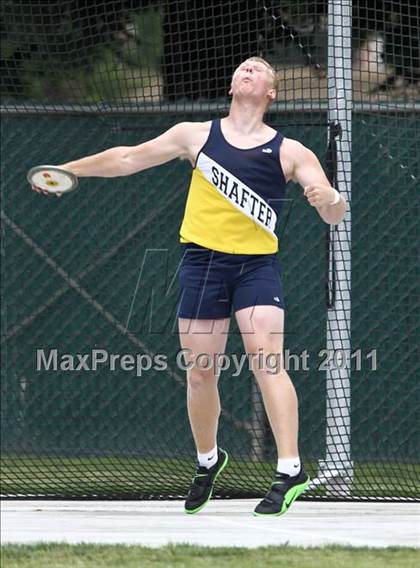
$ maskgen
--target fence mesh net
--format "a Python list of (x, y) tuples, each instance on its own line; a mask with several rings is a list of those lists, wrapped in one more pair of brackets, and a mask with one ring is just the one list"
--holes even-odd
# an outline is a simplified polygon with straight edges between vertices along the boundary
[[(313, 149), (330, 175), (341, 175), (331, 138), (331, 65), (327, 2), (169, 0), (165, 2), (76, 0), (45, 1), (5, 0), (1, 8), (1, 81), (3, 125), (2, 222), (2, 495), (17, 497), (156, 498), (184, 496), (192, 476), (195, 451), (187, 417), (185, 374), (176, 360), (180, 349), (175, 323), (177, 292), (176, 273), (180, 258), (178, 232), (184, 208), (191, 168), (179, 160), (124, 178), (83, 178), (77, 191), (58, 199), (45, 199), (30, 191), (24, 176), (29, 168), (40, 163), (60, 163), (119, 145), (134, 145), (156, 136), (177, 122), (208, 120), (228, 113), (230, 77), (238, 63), (252, 55), (262, 55), (274, 65), (280, 77), (279, 95), (266, 117), (268, 124)], [(353, 1), (351, 30), (351, 122), (340, 125), (351, 132), (351, 220), (334, 237), (306, 203), (301, 188), (290, 182), (288, 198), (278, 230), (287, 308), (285, 349), (300, 405), (300, 453), (311, 477), (331, 473), (351, 461), (351, 474), (344, 484), (329, 482), (310, 487), (303, 499), (418, 499), (419, 352), (416, 335), (419, 318), (417, 259), (418, 216), (413, 197), (419, 174), (419, 8), (416, 1)], [(217, 497), (261, 496), (266, 490), (276, 461), (274, 442), (252, 374), (245, 369), (237, 377), (232, 367), (223, 372), (220, 382), (222, 409), (218, 442), (231, 453), (231, 465), (217, 483)], [(337, 263), (331, 271), (331, 260), (351, 229), (351, 333), (350, 388), (325, 380), (326, 330), (340, 315), (328, 308), (326, 294), (350, 278)], [(240, 355), (244, 347), (234, 321), (226, 353)], [(346, 450), (341, 450), (340, 426), (346, 418)], [(92, 356), (109, 359), (92, 368)], [(350, 333), (350, 320), (335, 326)], [(344, 347), (339, 331), (335, 347)], [(349, 178), (338, 189), (348, 190)], [(337, 89), (337, 98), (350, 96)]]

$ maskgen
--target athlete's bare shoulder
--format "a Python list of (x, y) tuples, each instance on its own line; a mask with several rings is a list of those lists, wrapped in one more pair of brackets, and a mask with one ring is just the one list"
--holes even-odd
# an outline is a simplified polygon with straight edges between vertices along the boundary
[(298, 152), (299, 153), (303, 151), (306, 147), (300, 142), (296, 140), (289, 138), (284, 137), (282, 144), (282, 148), (286, 151), (284, 152), (290, 153), (288, 152), (294, 153)]
[(286, 181), (293, 179), (293, 174), (296, 162), (305, 159), (306, 154), (311, 151), (299, 141), (289, 138), (285, 137), (280, 147), (280, 160), (282, 168)]
[(204, 122), (185, 122), (179, 123), (179, 134), (183, 136), (186, 152), (184, 158), (188, 158), (193, 166), (199, 152), (204, 145), (208, 138), (211, 126), (211, 121), (206, 121)]

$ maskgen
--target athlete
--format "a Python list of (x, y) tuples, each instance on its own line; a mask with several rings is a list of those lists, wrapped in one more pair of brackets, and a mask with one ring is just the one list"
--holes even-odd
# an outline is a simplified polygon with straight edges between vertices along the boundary
[(230, 91), (232, 102), (228, 115), (220, 119), (200, 123), (184, 122), (177, 124), (158, 137), (136, 146), (113, 147), (102, 152), (59, 165), (79, 177), (92, 176), (105, 177), (126, 176), (179, 158), (190, 160), (193, 170), (184, 216), (180, 229), (180, 242), (184, 249), (180, 277), (180, 298), (178, 315), (180, 342), (191, 366), (187, 373), (187, 408), (198, 459), (197, 468), (185, 504), (186, 513), (197, 513), (210, 501), (215, 480), (228, 463), (228, 453), (216, 445), (220, 404), (217, 385), (219, 376), (215, 366), (199, 365), (196, 356), (201, 353), (222, 355), (225, 350), (231, 313), (234, 313), (253, 372), (258, 383), (277, 448), (278, 460), (273, 482), (264, 498), (255, 508), (254, 515), (282, 515), (308, 486), (309, 478), (300, 461), (298, 445), (298, 403), (295, 389), (283, 365), (274, 369), (264, 364), (268, 356), (283, 353), (284, 301), (277, 254), (278, 242), (275, 230), (287, 184), (291, 179), (302, 186), (307, 201), (326, 224), (338, 224), (344, 219), (346, 202), (330, 184), (315, 154), (298, 141), (286, 137), (263, 122), (265, 111), (277, 97), (278, 83), (275, 71), (269, 63), (258, 57), (251, 57), (242, 63), (233, 74)]

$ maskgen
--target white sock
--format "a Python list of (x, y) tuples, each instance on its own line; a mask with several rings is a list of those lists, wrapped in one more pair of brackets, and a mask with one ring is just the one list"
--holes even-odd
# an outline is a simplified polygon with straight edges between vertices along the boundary
[(295, 476), (299, 474), (301, 467), (300, 457), (294, 458), (282, 458), (278, 459), (277, 468), (277, 472), (285, 473), (290, 476)]
[(198, 461), (200, 465), (205, 467), (209, 469), (210, 468), (216, 464), (218, 459), (218, 455), (217, 444), (210, 452), (206, 453), (197, 453)]

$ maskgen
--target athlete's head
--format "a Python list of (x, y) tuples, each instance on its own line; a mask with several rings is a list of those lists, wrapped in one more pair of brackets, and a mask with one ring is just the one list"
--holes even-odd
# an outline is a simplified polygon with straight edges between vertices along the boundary
[(279, 86), (279, 79), (273, 67), (267, 61), (262, 58), (254, 56), (247, 59), (237, 67), (232, 77), (231, 87), (229, 93), (234, 96), (251, 96), (254, 98), (263, 98), (266, 102), (266, 108), (276, 99)]

